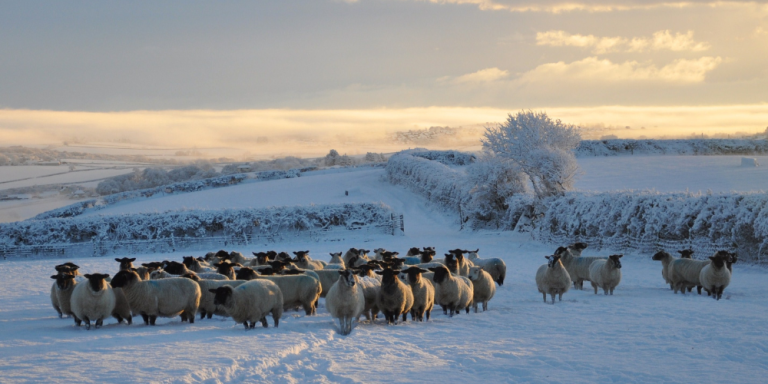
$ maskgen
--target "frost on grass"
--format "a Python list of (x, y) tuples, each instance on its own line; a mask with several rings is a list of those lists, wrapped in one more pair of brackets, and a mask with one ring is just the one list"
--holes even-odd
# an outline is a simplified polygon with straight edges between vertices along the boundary
[(580, 157), (603, 156), (638, 155), (745, 155), (768, 154), (768, 140), (760, 139), (713, 139), (647, 140), (617, 139), (609, 140), (583, 140), (575, 150), (575, 156)]

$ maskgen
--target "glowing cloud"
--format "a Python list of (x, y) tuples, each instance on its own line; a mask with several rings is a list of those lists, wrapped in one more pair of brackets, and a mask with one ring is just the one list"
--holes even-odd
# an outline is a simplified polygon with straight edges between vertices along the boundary
[(479, 71), (467, 74), (453, 78), (449, 77), (444, 77), (438, 80), (445, 82), (451, 82), (456, 84), (477, 83), (488, 83), (493, 82), (507, 78), (509, 76), (509, 72), (505, 70), (501, 70), (496, 67), (479, 70)]
[(694, 60), (679, 59), (660, 68), (650, 63), (640, 63), (636, 61), (629, 61), (622, 63), (614, 63), (606, 59), (601, 60), (596, 57), (591, 57), (570, 63), (560, 62), (543, 64), (519, 77), (521, 82), (529, 83), (559, 81), (587, 81), (599, 83), (650, 81), (673, 83), (699, 83), (704, 81), (707, 73), (716, 68), (723, 60), (719, 57), (704, 57)]
[(591, 48), (593, 53), (598, 54), (613, 52), (639, 52), (664, 50), (675, 51), (690, 51), (695, 52), (710, 49), (710, 44), (702, 42), (696, 42), (693, 38), (693, 31), (672, 34), (669, 30), (655, 32), (651, 38), (638, 37), (630, 39), (622, 37), (598, 37), (591, 35), (570, 34), (564, 31), (556, 31), (538, 32), (536, 38), (538, 46), (569, 46)]
[(698, 1), (694, 0), (682, 1), (636, 1), (606, 0), (567, 1), (559, 0), (541, 0), (537, 1), (525, 0), (419, 0), (439, 4), (455, 4), (460, 5), (467, 4), (476, 5), (480, 10), (521, 12), (537, 12), (558, 13), (579, 11), (590, 12), (606, 12), (659, 9), (663, 8), (674, 9), (697, 7), (742, 7), (749, 6), (756, 7), (763, 12), (768, 12), (768, 7), (756, 1), (730, 1), (724, 0), (712, 1), (704, 0)]

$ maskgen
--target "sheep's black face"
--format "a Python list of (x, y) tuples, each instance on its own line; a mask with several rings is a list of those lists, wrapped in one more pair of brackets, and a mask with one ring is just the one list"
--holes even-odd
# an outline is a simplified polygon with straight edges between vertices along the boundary
[(305, 262), (307, 257), (309, 253), (309, 251), (299, 251), (297, 252), (293, 252), (296, 256), (298, 261), (301, 262)]
[(445, 260), (444, 262), (448, 270), (453, 273), (458, 273), (458, 268), (459, 264), (458, 260), (454, 258), (454, 254), (445, 254)]
[(291, 260), (291, 259), (290, 255), (286, 252), (281, 252), (277, 255), (276, 260), (282, 261), (286, 261), (290, 262)]
[(561, 256), (566, 252), (568, 252), (568, 249), (565, 247), (558, 247), (555, 252), (554, 255), (558, 255)]
[(268, 254), (265, 252), (261, 252), (255, 253), (257, 252), (252, 252), (256, 259), (259, 264), (266, 264), (269, 259)]
[(210, 293), (214, 293), (214, 305), (226, 305), (230, 299), (232, 295), (232, 288), (228, 286), (224, 286), (214, 289), (209, 289)]
[(181, 275), (181, 274), (186, 272), (187, 268), (186, 267), (183, 263), (181, 263), (174, 261), (170, 261), (164, 266), (164, 270), (170, 274), (177, 275)]
[(589, 246), (585, 243), (581, 242), (577, 242), (572, 245), (573, 248), (577, 250), (581, 251), (587, 248)]
[(163, 263), (159, 262), (153, 262), (149, 263), (142, 263), (142, 267), (143, 266), (149, 270), (149, 272), (155, 271), (163, 266)]
[(226, 260), (230, 259), (230, 257), (229, 253), (224, 250), (220, 250), (216, 252), (215, 257), (220, 258), (218, 259)]
[(710, 259), (713, 265), (718, 269), (720, 269), (724, 267), (726, 263), (726, 261), (730, 259), (730, 255), (729, 253), (724, 251), (720, 251), (715, 254), (715, 256), (710, 257)]
[(417, 247), (413, 247), (408, 250), (408, 253), (412, 255), (416, 255), (420, 253), (420, 249)]
[[(253, 269), (246, 267), (242, 267), (236, 274), (236, 279), (239, 280), (251, 280), (255, 279), (258, 275)], [(231, 265), (230, 268), (231, 270)]]
[(269, 267), (265, 268), (263, 268), (259, 269), (259, 273), (263, 276), (270, 276), (275, 274), (275, 272), (273, 268)]
[(421, 262), (423, 263), (427, 263), (432, 261), (435, 254), (435, 252), (431, 251), (422, 251), (420, 254)]
[(135, 258), (129, 258), (126, 257), (122, 258), (115, 258), (115, 262), (116, 261), (120, 263), (120, 270), (127, 270), (131, 268), (133, 268), (133, 266), (132, 262), (136, 260)]
[(110, 276), (107, 274), (87, 274), (83, 276), (88, 279), (88, 283), (92, 291), (98, 292), (106, 288), (106, 283), (104, 279)]
[(652, 260), (658, 261), (662, 260), (667, 257), (670, 256), (667, 252), (663, 251), (660, 251), (653, 255)]
[(267, 263), (273, 268), (274, 272), (279, 272), (285, 269), (285, 268), (289, 263), (282, 261), (271, 261)]
[(431, 271), (435, 273), (434, 274), (433, 280), (437, 283), (441, 283), (446, 280), (450, 273), (448, 269), (447, 268), (443, 266), (438, 266), (440, 267), (427, 268)]
[(382, 253), (382, 259), (386, 261), (390, 261), (396, 258), (399, 254), (398, 252), (392, 252), (386, 251)]
[(558, 263), (561, 257), (558, 254), (550, 256), (546, 256), (544, 257), (548, 259), (548, 267), (550, 268), (554, 268)]
[(194, 264), (195, 266), (196, 259), (192, 256), (185, 256), (184, 255), (182, 264), (186, 266), (188, 268), (193, 266)]
[(51, 276), (51, 278), (56, 280), (57, 287), (61, 290), (65, 290), (70, 288), (74, 284), (75, 280), (74, 281), (75, 276), (70, 273), (59, 273), (59, 274)]
[(347, 252), (353, 255), (358, 255), (359, 257), (360, 251), (358, 249), (353, 247), (354, 248), (350, 248)]
[(111, 285), (116, 288), (120, 288), (139, 280), (139, 277), (137, 273), (132, 271), (120, 271), (112, 278)]
[(691, 259), (694, 252), (694, 251), (690, 249), (685, 249), (687, 250), (678, 250), (678, 253), (680, 253), (682, 259), (683, 258)]
[(405, 273), (409, 282), (409, 283), (414, 284), (419, 282), (421, 278), (421, 274), (429, 271), (418, 267), (413, 267), (413, 266), (401, 271), (401, 273)]
[(382, 275), (382, 285), (389, 285), (395, 283), (397, 276), (400, 272), (399, 270), (395, 270), (387, 268), (381, 271), (376, 271), (377, 274)]
[(612, 262), (615, 268), (620, 269), (621, 267), (621, 263), (619, 259), (624, 255), (611, 255), (609, 258), (610, 262)]
[(358, 254), (361, 255), (367, 255), (370, 251), (371, 250), (363, 249), (359, 249), (359, 250)]
[(339, 270), (339, 272), (340, 276), (339, 281), (341, 281), (349, 287), (353, 287), (355, 284), (355, 277), (354, 273), (350, 270), (344, 269), (346, 270)]

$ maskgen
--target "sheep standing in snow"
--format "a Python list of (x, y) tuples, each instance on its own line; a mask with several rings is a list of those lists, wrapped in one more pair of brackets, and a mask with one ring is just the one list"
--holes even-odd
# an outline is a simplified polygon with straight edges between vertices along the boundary
[(413, 256), (409, 256), (404, 258), (406, 265), (413, 265), (424, 264), (432, 262), (436, 252), (432, 250), (425, 249), (424, 251), (421, 251), (417, 254)]
[(192, 256), (183, 256), (183, 263), (187, 269), (196, 273), (203, 273), (216, 272), (212, 267), (204, 266), (202, 262), (196, 258)]
[(455, 314), (458, 314), (462, 309), (466, 309), (468, 314), (469, 308), (473, 299), (473, 284), (468, 278), (457, 275), (453, 276), (446, 266), (442, 266), (427, 268), (434, 273), (433, 277), (435, 292), (435, 303), (441, 305), (443, 312), (451, 317)]
[(360, 255), (360, 251), (356, 248), (353, 247), (348, 250), (347, 250), (342, 258), (345, 264), (346, 265), (350, 265), (350, 260), (354, 257), (359, 257)]
[(115, 296), (115, 306), (112, 312), (112, 316), (120, 323), (125, 319), (128, 325), (132, 325), (132, 314), (131, 310), (130, 305), (122, 289), (123, 288), (114, 288), (114, 286), (112, 290)]
[(726, 251), (717, 251), (714, 256), (710, 257), (711, 263), (703, 267), (700, 273), (699, 279), (702, 287), (714, 298), (717, 300), (721, 299), (724, 289), (729, 285), (731, 278), (731, 273), (728, 269), (726, 263), (732, 259), (733, 254)]
[[(670, 289), (674, 289), (673, 288), (671, 281), (669, 277), (669, 264), (678, 259), (665, 251), (660, 251), (653, 255), (652, 260), (661, 261), (662, 265), (662, 269), (661, 274), (666, 283), (670, 285)], [(686, 258), (691, 259), (692, 250), (685, 250), (683, 251), (678, 251), (681, 255), (682, 258)]]
[(325, 268), (326, 263), (322, 261), (318, 260), (314, 260), (309, 257), (309, 251), (300, 251), (296, 252), (292, 252), (296, 255), (296, 260), (295, 262), (296, 266), (302, 269), (313, 270), (321, 270)]
[(268, 262), (275, 260), (277, 256), (277, 252), (272, 250), (265, 252), (251, 252), (256, 257), (250, 261), (247, 265), (253, 267), (260, 266), (264, 266), (268, 265)]
[(592, 263), (590, 267), (590, 281), (596, 295), (599, 287), (603, 289), (605, 295), (612, 295), (615, 288), (621, 282), (621, 263), (619, 259), (624, 255), (611, 255), (608, 260), (597, 260)]
[(200, 289), (197, 283), (187, 278), (171, 278), (158, 280), (142, 281), (134, 271), (119, 271), (112, 280), (112, 287), (122, 288), (134, 315), (140, 313), (146, 325), (155, 325), (156, 317), (174, 317), (180, 315), (183, 321), (194, 323), (195, 315), (199, 306), (201, 295)]
[(51, 278), (55, 280), (51, 288), (51, 292), (50, 297), (54, 308), (58, 313), (60, 318), (64, 316), (72, 316), (73, 314), (71, 307), (71, 296), (74, 289), (77, 284), (74, 274), (67, 269), (67, 272), (60, 272), (56, 275), (52, 275)]
[(244, 265), (248, 264), (252, 262), (252, 259), (250, 259), (245, 256), (241, 253), (236, 251), (233, 251), (229, 253), (229, 261), (234, 264), (239, 264)]
[(198, 312), (201, 320), (206, 317), (210, 320), (214, 314), (220, 316), (228, 317), (228, 314), (223, 307), (217, 307), (215, 303), (214, 304), (215, 294), (210, 290), (214, 290), (225, 285), (235, 288), (246, 282), (243, 280), (215, 280), (201, 279), (193, 275), (184, 275), (184, 278), (188, 276), (199, 285), (201, 292), (201, 297), (198, 309)]
[(464, 250), (458, 249), (450, 250), (449, 249), (449, 253), (453, 255), (456, 260), (458, 264), (458, 274), (465, 277), (469, 275), (469, 268), (474, 265), (468, 260), (464, 256)]
[[(247, 267), (242, 267), (238, 273), (238, 280), (247, 280), (262, 279), (271, 281), (279, 287), (283, 296), (284, 306), (284, 310), (301, 307), (305, 310), (306, 315), (315, 315), (318, 301), (322, 292), (322, 288), (317, 278), (303, 274), (299, 275), (281, 276), (277, 275), (269, 276), (258, 275), (255, 271)], [(337, 275), (339, 271), (334, 271)]]
[[(366, 318), (366, 320), (371, 322), (376, 319), (379, 311), (377, 304), (378, 295), (381, 288), (381, 282), (378, 278), (369, 276), (359, 276), (359, 281), (364, 295), (365, 303), (363, 314)], [(366, 273), (361, 271), (360, 273)]]
[(237, 323), (243, 323), (246, 330), (255, 328), (256, 321), (260, 321), (264, 328), (268, 327), (266, 317), (271, 311), (275, 327), (278, 327), (283, 310), (283, 300), (281, 290), (273, 282), (265, 280), (255, 280), (242, 284), (235, 288), (229, 285), (225, 285), (208, 291), (214, 294), (214, 304), (223, 307), (229, 316)]
[(669, 265), (668, 270), (668, 278), (669, 278), (675, 294), (677, 294), (680, 290), (683, 294), (694, 287), (699, 287), (698, 292), (700, 295), (701, 291), (701, 284), (699, 278), (702, 269), (712, 261), (710, 260), (697, 260), (681, 258), (672, 261)]
[(559, 294), (559, 300), (562, 301), (562, 295), (568, 291), (572, 283), (570, 275), (562, 263), (560, 255), (555, 254), (551, 256), (544, 256), (549, 262), (539, 267), (536, 274), (536, 283), (539, 292), (543, 294), (545, 304), (547, 300), (547, 294), (551, 294), (552, 304), (555, 304), (555, 296)]
[(374, 272), (382, 276), (381, 287), (377, 299), (377, 306), (384, 315), (388, 324), (397, 324), (398, 318), (401, 314), (405, 314), (409, 312), (413, 303), (413, 295), (411, 289), (404, 284), (397, 276), (400, 270), (393, 270), (388, 268), (381, 271)]
[(424, 321), (425, 314), (428, 322), (434, 303), (435, 290), (431, 281), (422, 277), (421, 274), (428, 272), (428, 270), (416, 267), (410, 267), (400, 272), (405, 274), (407, 283), (411, 290), (414, 298), (413, 306), (410, 312), (412, 321)]
[(589, 269), (592, 263), (597, 260), (606, 260), (606, 258), (598, 257), (575, 257), (570, 247), (559, 247), (554, 254), (560, 256), (561, 263), (564, 265), (575, 288), (583, 291), (583, 281), (590, 281), (589, 276)]
[(236, 276), (235, 267), (242, 267), (242, 264), (234, 264), (227, 261), (222, 261), (224, 262), (214, 264), (214, 267), (217, 267), (216, 272), (225, 276), (231, 280), (235, 280)]
[(326, 269), (334, 269), (338, 270), (341, 269), (345, 269), (346, 267), (345, 263), (342, 257), (342, 253), (340, 252), (336, 252), (338, 253), (330, 253), (331, 257), (331, 259), (329, 263), (323, 268)]
[(110, 276), (106, 274), (85, 274), (87, 282), (77, 285), (72, 293), (71, 302), (71, 308), (75, 318), (76, 324), (80, 326), (80, 321), (85, 322), (86, 329), (90, 329), (91, 325), (91, 321), (95, 321), (95, 328), (101, 328), (104, 318), (111, 316), (115, 306), (115, 296), (111, 286), (104, 279)]
[(487, 303), (495, 296), (496, 286), (491, 275), (482, 268), (483, 267), (475, 266), (469, 268), (469, 274), (468, 278), (472, 281), (473, 289), (473, 297), (472, 306), (476, 314), (478, 311), (478, 304), (482, 303), (483, 312), (487, 310)]
[(344, 270), (338, 270), (339, 278), (336, 283), (332, 286), (326, 297), (325, 305), (332, 318), (338, 319), (340, 332), (343, 336), (351, 333), (353, 319), (357, 319), (363, 312), (365, 308), (365, 299), (363, 290), (356, 275), (350, 270), (342, 269)]
[(479, 249), (474, 250), (476, 251), (463, 250), (467, 254), (466, 258), (476, 266), (482, 267), (485, 271), (489, 273), (493, 280), (501, 286), (502, 286), (506, 275), (506, 265), (504, 261), (498, 258), (481, 259), (478, 255)]

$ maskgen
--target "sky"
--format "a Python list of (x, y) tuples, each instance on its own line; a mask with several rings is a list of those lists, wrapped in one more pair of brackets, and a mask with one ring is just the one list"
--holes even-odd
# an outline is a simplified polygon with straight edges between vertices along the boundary
[[(71, 124), (50, 120), (53, 112), (67, 112), (67, 116), (90, 116), (79, 135), (110, 140), (121, 134), (117, 117), (130, 115), (134, 130), (149, 132), (174, 129), (166, 122), (183, 113), (201, 116), (193, 125), (201, 131), (200, 140), (227, 129), (203, 116), (235, 116), (244, 123), (236, 129), (268, 131), (305, 129), (321, 131), (342, 126), (350, 135), (376, 128), (380, 132), (505, 120), (506, 113), (526, 109), (542, 110), (569, 123), (659, 127), (663, 133), (689, 134), (719, 127), (724, 131), (763, 131), (768, 125), (768, 3), (748, 1), (498, 0), (404, 0), (160, 1), (28, 1), (0, 4), (0, 144), (58, 141), (73, 134)], [(277, 110), (287, 117), (317, 115), (316, 120), (289, 127), (264, 124)], [(367, 125), (385, 112), (393, 124)], [(363, 116), (353, 124), (346, 123), (350, 115)], [(664, 116), (650, 114), (664, 109)]]

